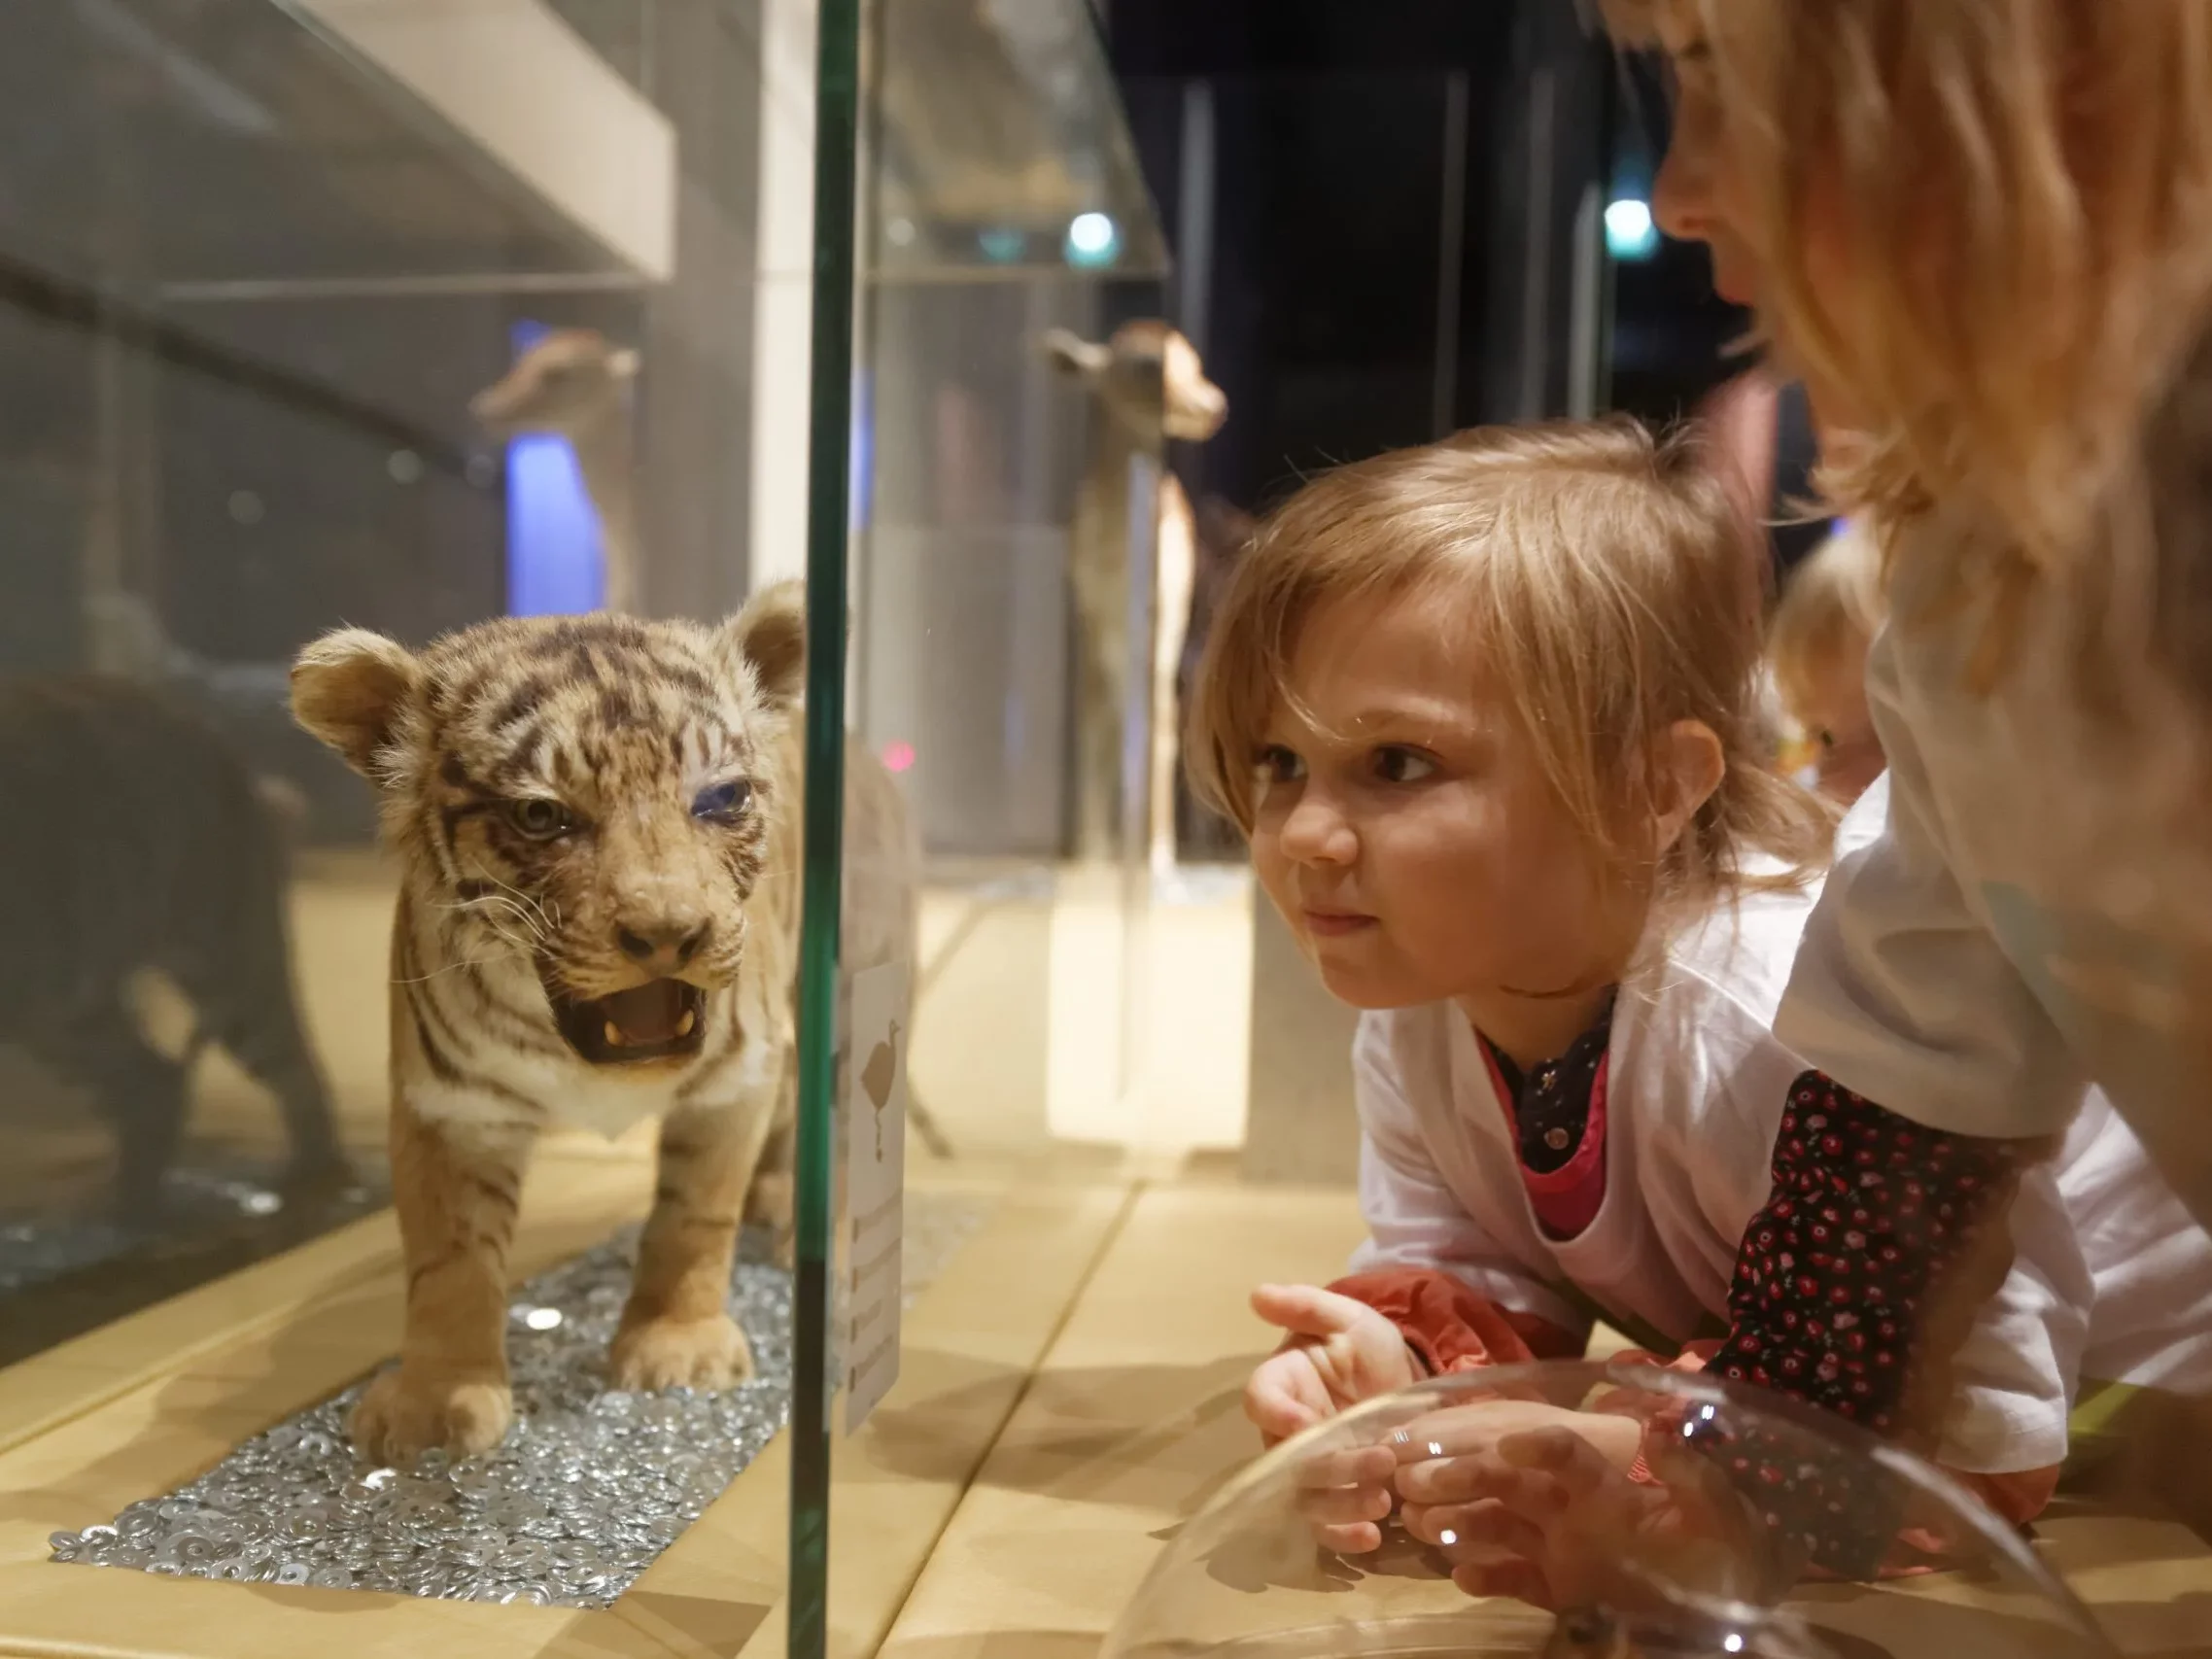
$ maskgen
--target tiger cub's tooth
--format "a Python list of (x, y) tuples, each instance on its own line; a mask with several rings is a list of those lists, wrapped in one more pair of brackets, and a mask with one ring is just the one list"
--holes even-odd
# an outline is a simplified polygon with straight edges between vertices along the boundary
[(605, 1036), (609, 1045), (617, 1047), (624, 1046), (625, 1040), (621, 1031), (615, 1022), (609, 1020), (605, 1023)]
[(687, 1009), (682, 1015), (675, 1028), (675, 1034), (678, 1038), (687, 1037), (696, 1026), (696, 1012)]

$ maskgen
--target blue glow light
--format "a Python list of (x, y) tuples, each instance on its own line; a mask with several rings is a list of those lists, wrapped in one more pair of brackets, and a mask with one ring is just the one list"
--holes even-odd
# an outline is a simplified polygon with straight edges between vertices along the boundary
[(1071, 222), (1066, 232), (1065, 253), (1068, 263), (1082, 267), (1099, 267), (1112, 264), (1119, 256), (1122, 240), (1120, 229), (1115, 221), (1105, 213), (1092, 211), (1078, 215)]
[[(601, 608), (605, 602), (605, 558), (600, 522), (568, 438), (552, 433), (526, 433), (510, 439), (505, 447), (505, 469), (507, 612), (514, 615), (574, 614)], [(522, 321), (510, 330), (511, 345), (519, 358), (549, 331), (545, 325)]]
[(1661, 239), (1648, 203), (1639, 198), (1625, 197), (1610, 201), (1604, 214), (1607, 251), (1613, 259), (1626, 261), (1637, 261), (1650, 258), (1658, 249)]

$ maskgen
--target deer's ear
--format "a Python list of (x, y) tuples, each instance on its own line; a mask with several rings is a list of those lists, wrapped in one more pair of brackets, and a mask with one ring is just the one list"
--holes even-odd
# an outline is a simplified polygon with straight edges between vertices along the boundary
[(1041, 342), (1042, 349), (1054, 367), (1070, 378), (1085, 379), (1102, 375), (1111, 364), (1113, 355), (1110, 346), (1086, 340), (1064, 328), (1054, 328), (1046, 333)]
[(362, 629), (345, 629), (324, 636), (303, 649), (291, 671), (291, 701), (295, 721), (306, 731), (341, 755), (352, 768), (373, 781), (381, 781), (377, 760), (392, 744), (421, 683), (420, 662), (397, 641)]

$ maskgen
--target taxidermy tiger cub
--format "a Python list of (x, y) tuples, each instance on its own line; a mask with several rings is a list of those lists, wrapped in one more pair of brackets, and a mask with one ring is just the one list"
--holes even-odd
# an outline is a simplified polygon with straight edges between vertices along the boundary
[[(278, 1101), (290, 1144), (284, 1186), (294, 1192), (337, 1191), (351, 1181), (325, 1083), (298, 1014), (287, 914), (288, 850), (277, 787), (257, 778), (231, 744), (178, 698), (121, 677), (86, 674), (0, 677), (0, 1038), (87, 1092), (119, 1137), (116, 1214), (126, 1227), (156, 1225), (188, 1113), (190, 1073), (204, 1048), (218, 1043)], [(141, 975), (161, 974), (191, 1004), (193, 1030), (184, 1053), (173, 1057), (150, 1041), (132, 998)]]
[(305, 648), (292, 672), (294, 717), (377, 785), (386, 836), (403, 869), (393, 941), (391, 1165), (408, 1279), (400, 1364), (373, 1381), (352, 1419), (357, 1448), (379, 1461), (405, 1461), (431, 1446), (467, 1456), (497, 1444), (512, 1417), (505, 1358), (506, 1261), (524, 1170), (537, 1134), (556, 1123), (618, 1133), (647, 1115), (660, 1118), (658, 1186), (609, 1362), (617, 1388), (726, 1388), (751, 1371), (747, 1341), (724, 1309), (741, 1214), (791, 1064), (800, 864), (804, 589), (794, 582), (771, 588), (718, 628), (608, 614), (493, 620), (446, 638), (418, 654), (363, 630), (334, 632)]

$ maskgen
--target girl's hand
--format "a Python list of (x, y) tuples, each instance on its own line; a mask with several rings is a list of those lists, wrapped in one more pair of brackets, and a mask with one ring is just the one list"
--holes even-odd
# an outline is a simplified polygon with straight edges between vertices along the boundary
[(1436, 1503), (1479, 1466), (1468, 1461), (1492, 1456), (1505, 1438), (1538, 1430), (1558, 1429), (1573, 1433), (1590, 1443), (1612, 1467), (1625, 1472), (1634, 1466), (1642, 1438), (1642, 1421), (1625, 1415), (1575, 1410), (1536, 1400), (1492, 1397), (1435, 1410), (1406, 1425), (1392, 1436), (1400, 1467), (1400, 1491), (1410, 1502)]
[(1439, 1547), (1453, 1565), (1453, 1581), (1473, 1596), (1511, 1596), (1554, 1610), (1598, 1603), (1630, 1609), (1662, 1604), (1670, 1587), (1756, 1601), (1768, 1563), (1755, 1522), (1708, 1469), (1684, 1458), (1666, 1486), (1632, 1481), (1603, 1428), (1594, 1439), (1584, 1430), (1610, 1421), (1638, 1430), (1632, 1419), (1568, 1412), (1581, 1421), (1502, 1434), (1490, 1447), (1468, 1456), (1409, 1465), (1400, 1474), (1404, 1525), (1417, 1537)]
[(1245, 1412), (1270, 1446), (1357, 1403), (1407, 1386), (1417, 1380), (1414, 1362), (1398, 1328), (1380, 1313), (1350, 1297), (1311, 1286), (1262, 1286), (1252, 1294), (1251, 1306), (1261, 1318), (1290, 1333), (1278, 1351), (1255, 1370), (1244, 1394)]
[[(1409, 1385), (1418, 1378), (1414, 1363), (1396, 1325), (1354, 1298), (1310, 1286), (1262, 1286), (1251, 1298), (1259, 1317), (1290, 1332), (1281, 1348), (1256, 1369), (1245, 1390), (1244, 1410), (1270, 1446), (1360, 1402)], [(1301, 1505), (1322, 1547), (1344, 1554), (1366, 1553), (1381, 1547), (1380, 1524), (1393, 1506), (1389, 1481), (1397, 1461), (1388, 1446), (1320, 1453), (1301, 1473)]]

